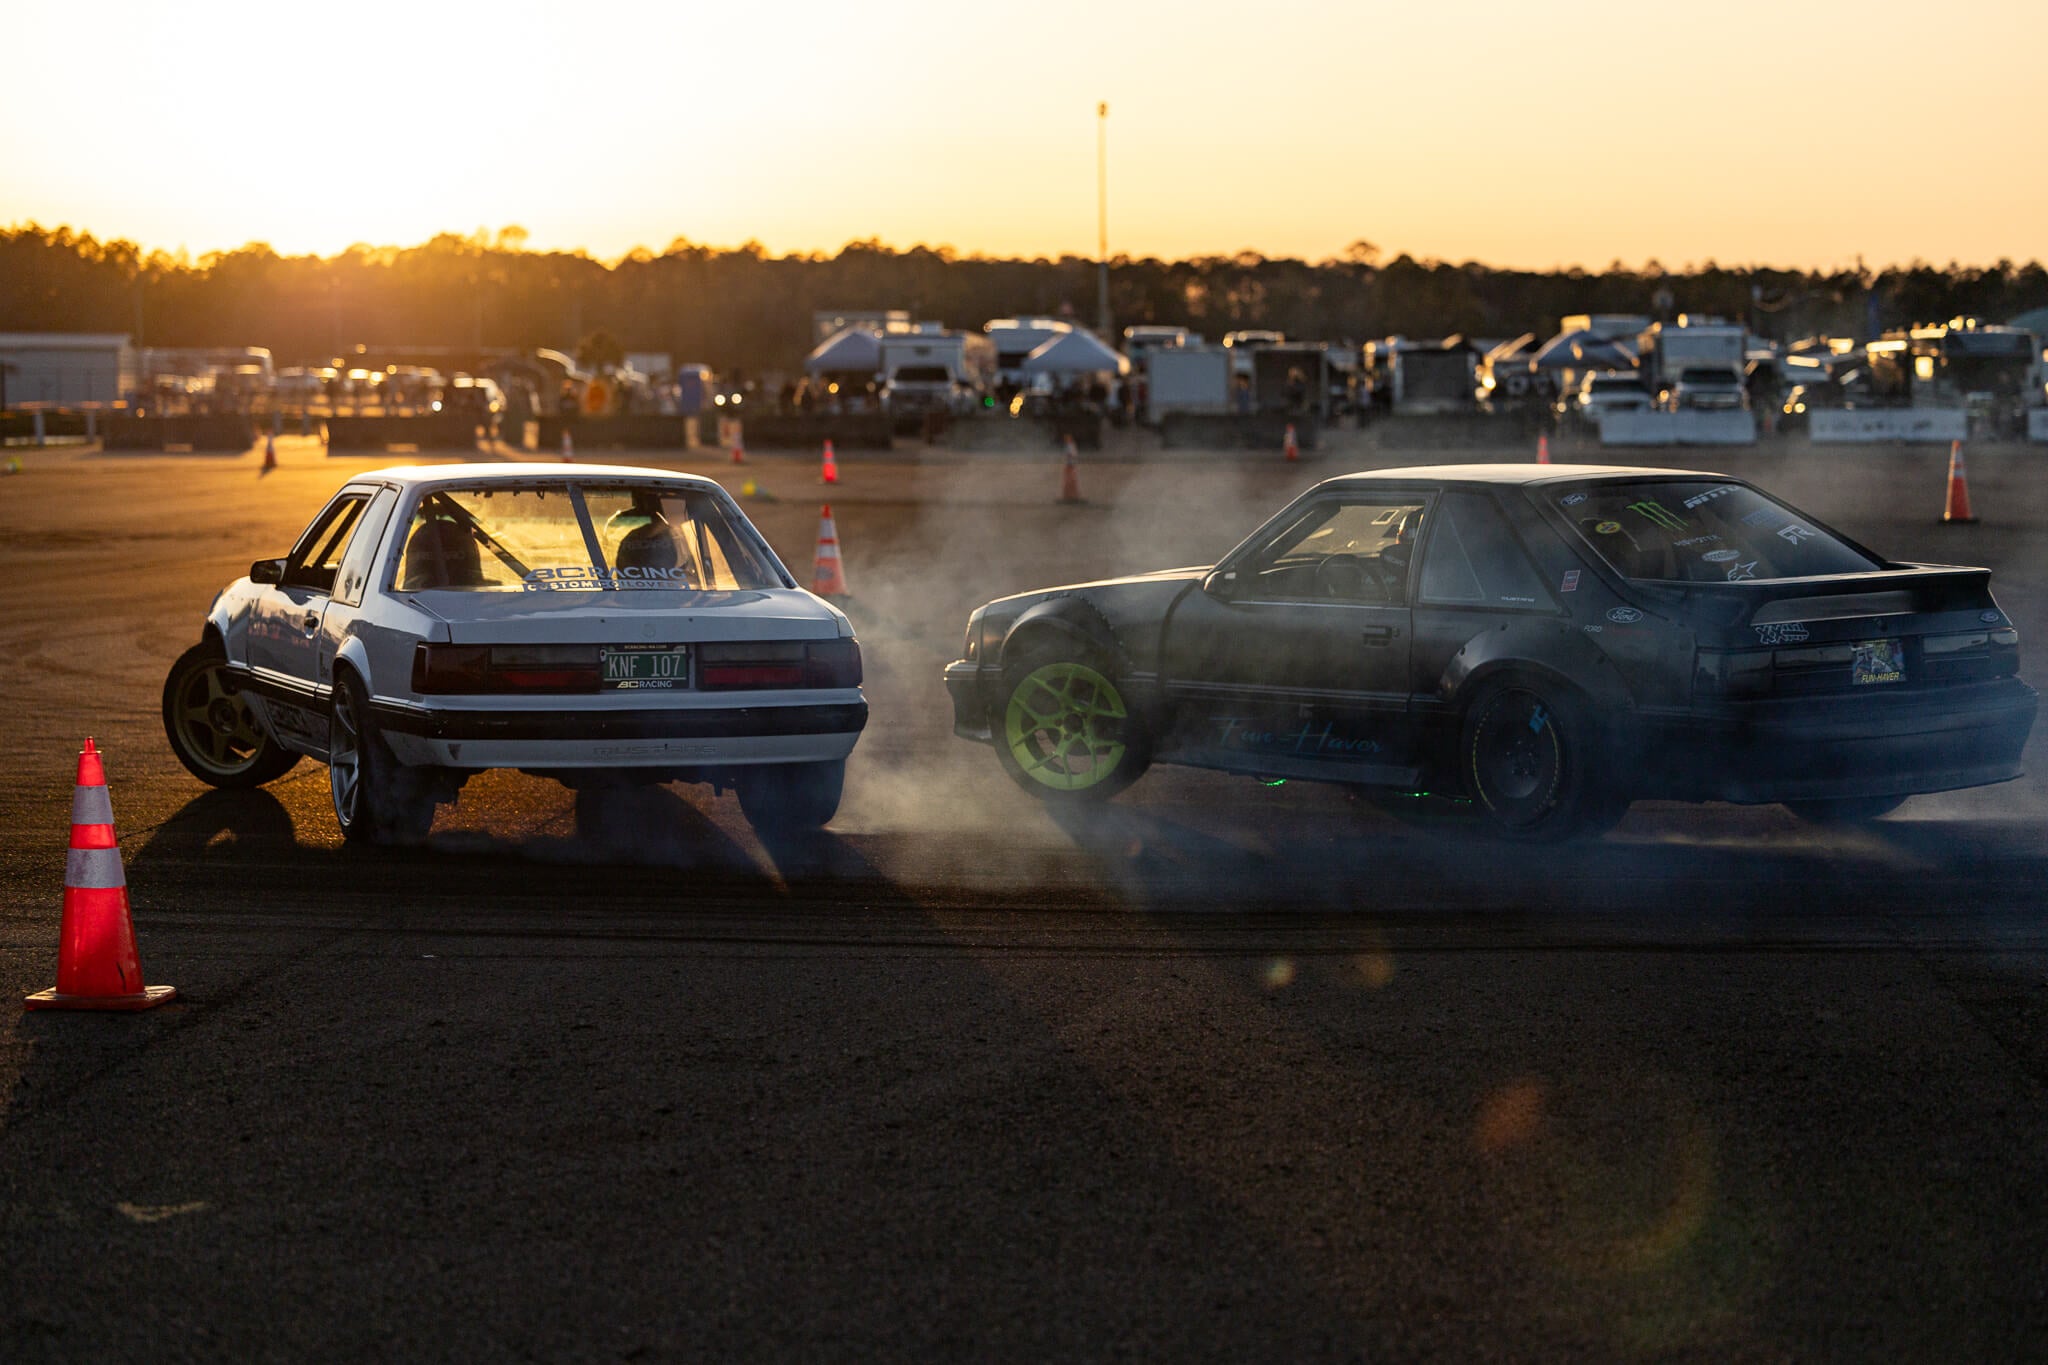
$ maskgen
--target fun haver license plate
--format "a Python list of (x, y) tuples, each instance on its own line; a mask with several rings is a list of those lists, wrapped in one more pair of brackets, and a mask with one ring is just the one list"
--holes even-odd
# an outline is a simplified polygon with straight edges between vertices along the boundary
[(1853, 646), (1852, 669), (1852, 685), (1892, 683), (1899, 682), (1904, 679), (1904, 649), (1902, 641), (1895, 639), (1882, 639), (1857, 643)]

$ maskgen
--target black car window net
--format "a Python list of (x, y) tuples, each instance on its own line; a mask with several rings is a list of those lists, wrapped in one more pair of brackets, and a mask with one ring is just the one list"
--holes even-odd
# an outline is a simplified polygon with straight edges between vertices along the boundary
[(1588, 546), (1626, 578), (1691, 582), (1735, 582), (1874, 571), (1884, 566), (1813, 523), (1802, 514), (1746, 486), (1719, 480), (1609, 483), (1547, 489), (1541, 494), (1571, 521)]

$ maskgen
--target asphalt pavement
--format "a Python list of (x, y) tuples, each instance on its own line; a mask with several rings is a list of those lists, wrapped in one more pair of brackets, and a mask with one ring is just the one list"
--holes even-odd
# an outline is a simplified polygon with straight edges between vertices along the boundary
[[(1601, 843), (1529, 851), (1480, 842), (1444, 821), (1402, 819), (1331, 789), (1160, 768), (1092, 817), (1055, 819), (1007, 783), (988, 750), (955, 739), (939, 674), (973, 605), (1005, 591), (1213, 559), (1315, 478), (1408, 456), (1342, 446), (1296, 466), (1249, 456), (1083, 462), (1083, 506), (1060, 506), (1058, 458), (840, 455), (837, 487), (796, 456), (691, 464), (734, 489), (790, 565), (807, 574), (821, 501), (833, 503), (874, 705), (839, 818), (820, 836), (763, 843), (730, 798), (686, 786), (619, 795), (578, 816), (566, 790), (516, 773), (477, 778), (420, 849), (343, 847), (316, 763), (254, 793), (211, 792), (179, 768), (160, 734), (160, 683), (220, 586), (290, 540), (346, 476), (377, 465), (288, 438), (268, 475), (257, 458), (30, 452), (0, 496), (0, 987), (18, 997), (52, 984), (75, 754), (87, 734), (103, 747), (145, 973), (179, 999), (141, 1016), (16, 1014), (0, 1025), (0, 1360), (898, 1358), (1963, 1360), (2034, 1356), (2048, 1319), (2048, 933), (2043, 930), (2048, 763), (2037, 735), (2021, 782), (1916, 801), (1865, 830), (1816, 830), (1775, 807), (1642, 805)], [(1686, 455), (1752, 478), (1892, 557), (1989, 564), (2037, 686), (2048, 651), (2048, 486), (2038, 452), (1972, 453), (1977, 527), (1939, 526), (1945, 451), (1793, 449)]]

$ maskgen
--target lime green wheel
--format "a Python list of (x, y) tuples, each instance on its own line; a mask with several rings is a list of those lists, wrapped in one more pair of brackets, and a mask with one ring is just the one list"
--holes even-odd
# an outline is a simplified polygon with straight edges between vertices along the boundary
[(1129, 786), (1149, 765), (1149, 752), (1144, 732), (1110, 670), (1096, 659), (1031, 655), (1006, 671), (996, 719), (996, 747), (1003, 766), (1021, 786), (1048, 801), (1077, 803), (1104, 800)]

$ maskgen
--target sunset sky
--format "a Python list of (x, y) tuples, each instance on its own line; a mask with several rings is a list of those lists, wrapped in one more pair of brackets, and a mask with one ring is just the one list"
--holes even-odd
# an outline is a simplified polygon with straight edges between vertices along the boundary
[(22, 6), (6, 22), (17, 61), (0, 87), (0, 223), (63, 224), (197, 255), (259, 239), (292, 254), (523, 224), (534, 248), (584, 248), (604, 258), (682, 238), (720, 246), (757, 238), (772, 252), (826, 250), (869, 237), (1000, 255), (1095, 254), (1096, 101), (1109, 101), (1110, 252), (1175, 257), (1247, 250), (1321, 260), (1363, 236), (1393, 253), (1531, 267), (1706, 261), (1816, 266), (2048, 256), (2048, 4), (2040, 0), (1866, 0), (1858, 6), (1727, 0), (1715, 4), (1151, 3), (673, 3), (332, 6), (112, 0), (88, 7)]

